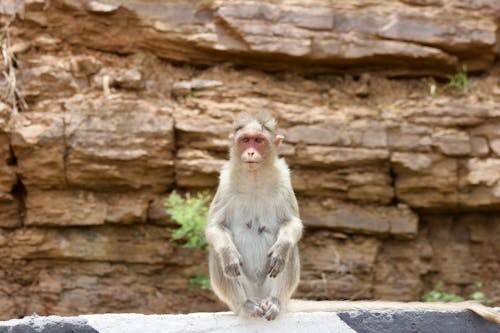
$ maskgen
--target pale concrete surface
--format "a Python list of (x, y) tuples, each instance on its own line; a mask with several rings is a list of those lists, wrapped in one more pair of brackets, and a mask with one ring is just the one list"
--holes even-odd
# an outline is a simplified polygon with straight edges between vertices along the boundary
[(31, 316), (19, 319), (0, 322), (0, 333), (148, 333), (181, 332), (185, 333), (204, 332), (251, 332), (276, 333), (283, 332), (287, 333), (304, 332), (308, 333), (319, 332), (345, 333), (360, 332), (392, 333), (409, 332), (439, 333), (443, 332), (463, 332), (500, 333), (500, 325), (488, 322), (467, 311), (453, 312), (421, 311), (357, 311), (353, 312), (330, 313), (325, 312), (303, 313), (292, 313), (284, 315), (276, 320), (271, 322), (259, 319), (246, 320), (239, 318), (228, 312), (218, 313), (195, 313), (183, 315), (104, 314), (84, 315), (73, 317), (48, 316), (48, 317)]

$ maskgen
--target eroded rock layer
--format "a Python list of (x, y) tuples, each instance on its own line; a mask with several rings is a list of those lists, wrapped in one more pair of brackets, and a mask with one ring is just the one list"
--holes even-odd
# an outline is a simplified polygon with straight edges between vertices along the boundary
[[(216, 187), (219, 167), (227, 157), (228, 130), (236, 112), (266, 109), (275, 114), (286, 138), (280, 153), (289, 163), (306, 230), (302, 246), (302, 280), (296, 296), (309, 298), (417, 300), (441, 280), (449, 292), (467, 295), (479, 289), (496, 304), (500, 304), (500, 258), (500, 68), (497, 64), (500, 8), (496, 1), (384, 1), (381, 5), (349, 0), (339, 4), (318, 0), (313, 5), (298, 1), (246, 2), (228, 1), (189, 1), (69, 0), (34, 1), (4, 0), (0, 5), (4, 56), (0, 106), (0, 319), (30, 314), (71, 314), (103, 312), (157, 313), (224, 309), (207, 290), (188, 290), (189, 278), (207, 273), (204, 251), (186, 249), (169, 238), (173, 224), (162, 205), (170, 190), (193, 191)], [(437, 79), (463, 70), (463, 65), (482, 76), (466, 77), (458, 92)]]

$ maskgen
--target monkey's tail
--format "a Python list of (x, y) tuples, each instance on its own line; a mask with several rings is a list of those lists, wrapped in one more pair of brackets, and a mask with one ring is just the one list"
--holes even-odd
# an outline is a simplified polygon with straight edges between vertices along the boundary
[(333, 312), (371, 310), (383, 310), (424, 311), (428, 310), (447, 311), (458, 311), (469, 310), (475, 313), (481, 317), (489, 321), (500, 324), (500, 312), (492, 308), (473, 301), (447, 303), (441, 302), (403, 302), (381, 301), (317, 301), (293, 299), (289, 301), (287, 308), (289, 312), (312, 312), (316, 311)]

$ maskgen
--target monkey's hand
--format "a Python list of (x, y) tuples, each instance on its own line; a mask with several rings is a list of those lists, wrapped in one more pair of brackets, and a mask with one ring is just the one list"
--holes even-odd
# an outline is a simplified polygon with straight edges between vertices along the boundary
[(271, 247), (268, 253), (269, 261), (269, 266), (268, 273), (270, 277), (275, 278), (284, 268), (286, 262), (288, 258), (288, 254), (291, 247), (290, 242), (278, 241)]
[(241, 257), (237, 250), (233, 249), (229, 247), (226, 247), (221, 250), (220, 254), (224, 273), (227, 277), (231, 278), (235, 278), (241, 275), (240, 268), (243, 265)]

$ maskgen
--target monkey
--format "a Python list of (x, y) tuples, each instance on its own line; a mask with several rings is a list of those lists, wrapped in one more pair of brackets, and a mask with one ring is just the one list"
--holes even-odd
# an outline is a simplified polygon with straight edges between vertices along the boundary
[(374, 301), (315, 301), (290, 299), (300, 280), (300, 262), (297, 244), (302, 235), (303, 226), (299, 216), (299, 208), (291, 183), (289, 168), (285, 161), (278, 157), (277, 151), (284, 137), (276, 134), (276, 121), (269, 113), (263, 112), (253, 115), (244, 113), (235, 119), (230, 137), (231, 143), (228, 160), (221, 169), (217, 191), (210, 205), (205, 233), (206, 239), (209, 246), (209, 267), (211, 286), (216, 295), (236, 314), (243, 317), (261, 317), (268, 320), (273, 320), (283, 312), (304, 312), (323, 311), (330, 312), (368, 310), (435, 310), (450, 311), (469, 310), (489, 321), (500, 323), (500, 313), (493, 309), (475, 302), (441, 303)]
[(276, 134), (276, 120), (268, 112), (261, 112), (253, 115), (245, 113), (235, 119), (230, 137), (231, 145), (229, 152), (229, 160), (222, 166), (217, 191), (210, 205), (205, 233), (206, 239), (209, 246), (209, 270), (212, 289), (219, 298), (234, 312), (243, 317), (261, 317), (267, 320), (274, 320), (286, 306), (298, 284), (300, 276), (300, 262), (297, 244), (302, 234), (303, 226), (299, 216), (298, 204), (292, 187), (288, 165), (277, 153), (284, 136)]

